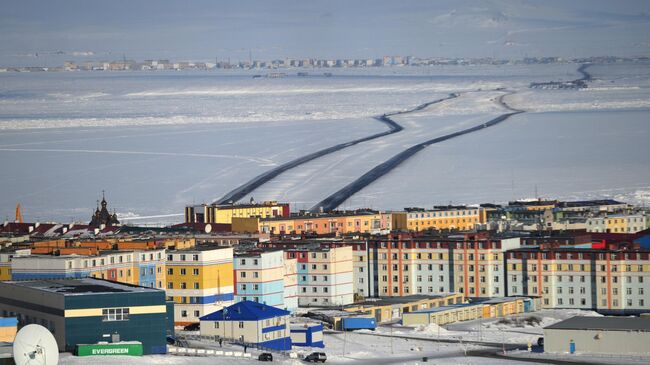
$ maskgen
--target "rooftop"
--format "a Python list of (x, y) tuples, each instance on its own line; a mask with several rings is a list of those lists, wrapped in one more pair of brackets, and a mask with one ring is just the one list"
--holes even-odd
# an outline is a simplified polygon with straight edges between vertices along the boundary
[(650, 331), (650, 318), (638, 317), (594, 317), (576, 316), (544, 328), (547, 329), (574, 330), (598, 330), (621, 331), (639, 331), (646, 332)]
[(241, 301), (223, 309), (201, 317), (200, 320), (221, 320), (244, 321), (258, 320), (290, 315), (289, 311), (284, 310), (261, 303), (250, 301)]
[(416, 295), (397, 297), (387, 297), (376, 300), (368, 300), (351, 304), (346, 307), (365, 306), (382, 306), (398, 304), (405, 304), (424, 300), (444, 298), (454, 294), (441, 294), (439, 295)]
[(177, 250), (172, 250), (167, 252), (168, 254), (179, 253), (183, 254), (188, 253), (197, 253), (201, 252), (208, 251), (223, 249), (232, 249), (232, 247), (226, 246), (220, 246), (213, 244), (199, 244), (194, 247), (185, 249)]
[(149, 292), (160, 292), (161, 290), (133, 285), (92, 278), (83, 278), (81, 279), (68, 279), (46, 280), (5, 281), (4, 284), (29, 288), (46, 292), (55, 293), (59, 293), (65, 296), (72, 295), (96, 294)]

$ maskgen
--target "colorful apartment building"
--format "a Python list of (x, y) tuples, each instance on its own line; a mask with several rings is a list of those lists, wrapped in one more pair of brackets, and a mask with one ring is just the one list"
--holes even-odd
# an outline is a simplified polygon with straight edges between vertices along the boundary
[(199, 322), (200, 317), (218, 310), (233, 303), (234, 299), (233, 260), (233, 249), (229, 247), (222, 247), (211, 245), (198, 245), (191, 249), (172, 251), (167, 251), (167, 267), (166, 271), (167, 285), (167, 298), (175, 303), (174, 322), (178, 325), (185, 325)]
[(503, 296), (505, 292), (504, 255), (506, 251), (520, 247), (520, 238), (491, 238), (486, 234), (466, 234), (461, 236), (435, 237), (420, 236), (406, 233), (399, 233), (380, 238), (370, 238), (366, 244), (355, 245), (355, 251), (367, 252), (367, 259), (360, 255), (356, 256), (355, 271), (357, 281), (367, 280), (367, 284), (357, 282), (357, 293), (364, 296), (385, 297), (416, 295), (427, 295), (458, 292), (468, 297), (488, 297)]
[(643, 214), (621, 214), (619, 215), (611, 215), (603, 217), (599, 217), (587, 218), (586, 225), (587, 232), (618, 233), (635, 233), (647, 229), (647, 217)]
[(291, 311), (295, 310), (297, 306), (295, 299), (286, 304), (285, 299), (285, 270), (286, 266), (283, 251), (279, 250), (272, 251), (263, 251), (236, 253), (234, 259), (234, 278), (235, 302), (246, 301), (250, 301), (257, 302), (283, 309)]
[(204, 204), (195, 206), (187, 206), (185, 209), (185, 223), (206, 223), (231, 224), (233, 218), (243, 218), (258, 217), (262, 218), (275, 217), (286, 217), (290, 215), (289, 203), (279, 203), (276, 201), (266, 201), (262, 203), (256, 203), (252, 201), (250, 204), (226, 204), (220, 205), (214, 204), (208, 205)]
[(293, 258), (287, 258), (285, 255), (284, 260), (284, 299), (285, 305), (288, 310), (298, 307), (298, 284), (297, 263), (297, 259)]
[(51, 255), (34, 255), (14, 256), (11, 262), (11, 280), (65, 279), (78, 279), (89, 277), (159, 289), (165, 289), (165, 250), (149, 250), (147, 251), (101, 251), (96, 255), (83, 256), (74, 254), (57, 256)]
[(354, 301), (353, 290), (352, 247), (348, 246), (338, 247), (322, 247), (318, 245), (310, 245), (285, 250), (285, 258), (297, 260), (297, 287), (298, 305), (303, 306), (337, 306), (349, 304)]
[(519, 295), (540, 296), (544, 308), (568, 308), (589, 309), (604, 313), (623, 314), (635, 314), (650, 311), (650, 251), (642, 249), (588, 249), (564, 247), (560, 248), (524, 248), (508, 252), (506, 257), (507, 263), (507, 295)]
[(275, 234), (286, 234), (290, 233), (301, 234), (305, 233), (326, 234), (339, 233), (337, 234), (358, 233), (377, 233), (391, 230), (391, 224), (390, 214), (383, 213), (372, 211), (347, 211), (345, 212), (337, 212), (324, 214), (320, 213), (314, 213), (299, 215), (293, 215), (289, 217), (259, 218), (260, 217), (248, 218), (233, 218), (232, 225), (232, 230), (239, 232), (255, 232)]
[(442, 230), (461, 230), (459, 231), (473, 230), (477, 224), (485, 223), (485, 216), (483, 208), (476, 207), (456, 206), (435, 206), (433, 210), (428, 210), (417, 208), (408, 208), (403, 212), (392, 212), (392, 225), (393, 229), (398, 230), (419, 231), (431, 229)]

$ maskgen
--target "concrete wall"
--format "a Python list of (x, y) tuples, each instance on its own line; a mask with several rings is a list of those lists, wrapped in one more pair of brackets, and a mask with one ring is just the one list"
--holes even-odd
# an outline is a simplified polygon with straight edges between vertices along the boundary
[(568, 353), (570, 348), (570, 341), (574, 340), (576, 353), (605, 353), (628, 354), (650, 354), (650, 332), (618, 331), (575, 330), (574, 330), (544, 329), (544, 348), (545, 352), (554, 353)]

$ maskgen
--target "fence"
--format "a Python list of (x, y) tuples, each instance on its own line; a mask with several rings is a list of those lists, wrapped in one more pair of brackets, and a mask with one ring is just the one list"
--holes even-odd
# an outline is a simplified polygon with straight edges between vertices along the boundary
[(192, 334), (183, 334), (178, 336), (177, 337), (177, 343), (179, 346), (174, 348), (180, 349), (181, 348), (189, 348), (188, 340), (197, 341), (207, 341), (217, 343), (221, 339), (225, 342), (234, 345), (252, 349), (257, 349), (264, 352), (270, 352), (291, 358), (297, 358), (297, 354), (293, 352), (281, 350), (265, 347), (256, 343), (251, 343), (239, 340), (239, 339), (226, 338), (216, 335), (211, 336)]
[(172, 346), (168, 345), (167, 353), (171, 355), (190, 356), (205, 356), (203, 357), (212, 356), (239, 357), (244, 358), (252, 358), (252, 355), (250, 353), (246, 353), (239, 351), (225, 351), (221, 350), (209, 349), (189, 348)]

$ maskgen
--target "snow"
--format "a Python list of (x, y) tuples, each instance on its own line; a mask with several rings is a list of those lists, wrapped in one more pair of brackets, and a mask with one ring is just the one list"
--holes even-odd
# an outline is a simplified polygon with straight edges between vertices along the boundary
[(596, 79), (585, 91), (527, 89), (530, 82), (577, 79), (576, 64), (543, 65), (455, 66), (335, 70), (334, 77), (289, 77), (282, 79), (254, 79), (245, 72), (147, 73), (53, 73), (27, 74), (7, 73), (0, 76), (0, 163), (11, 168), (0, 171), (0, 217), (11, 218), (16, 203), (20, 202), (27, 220), (56, 221), (87, 221), (101, 190), (107, 190), (109, 205), (128, 219), (139, 223), (178, 222), (185, 204), (209, 202), (270, 168), (313, 151), (386, 130), (386, 126), (370, 117), (407, 109), (458, 91), (459, 97), (395, 119), (406, 128), (402, 132), (354, 146), (313, 161), (285, 173), (251, 194), (257, 200), (280, 200), (292, 203), (292, 208), (308, 208), (383, 161), (415, 143), (487, 121), (504, 111), (493, 99), (504, 93), (496, 88), (517, 92), (505, 98), (511, 106), (529, 111), (492, 128), (430, 146), (344, 203), (343, 208), (368, 207), (388, 210), (453, 202), (474, 204), (532, 197), (536, 188), (541, 196), (564, 199), (612, 198), (641, 204), (650, 202), (650, 174), (647, 165), (650, 74), (647, 65), (593, 65), (589, 69)]

